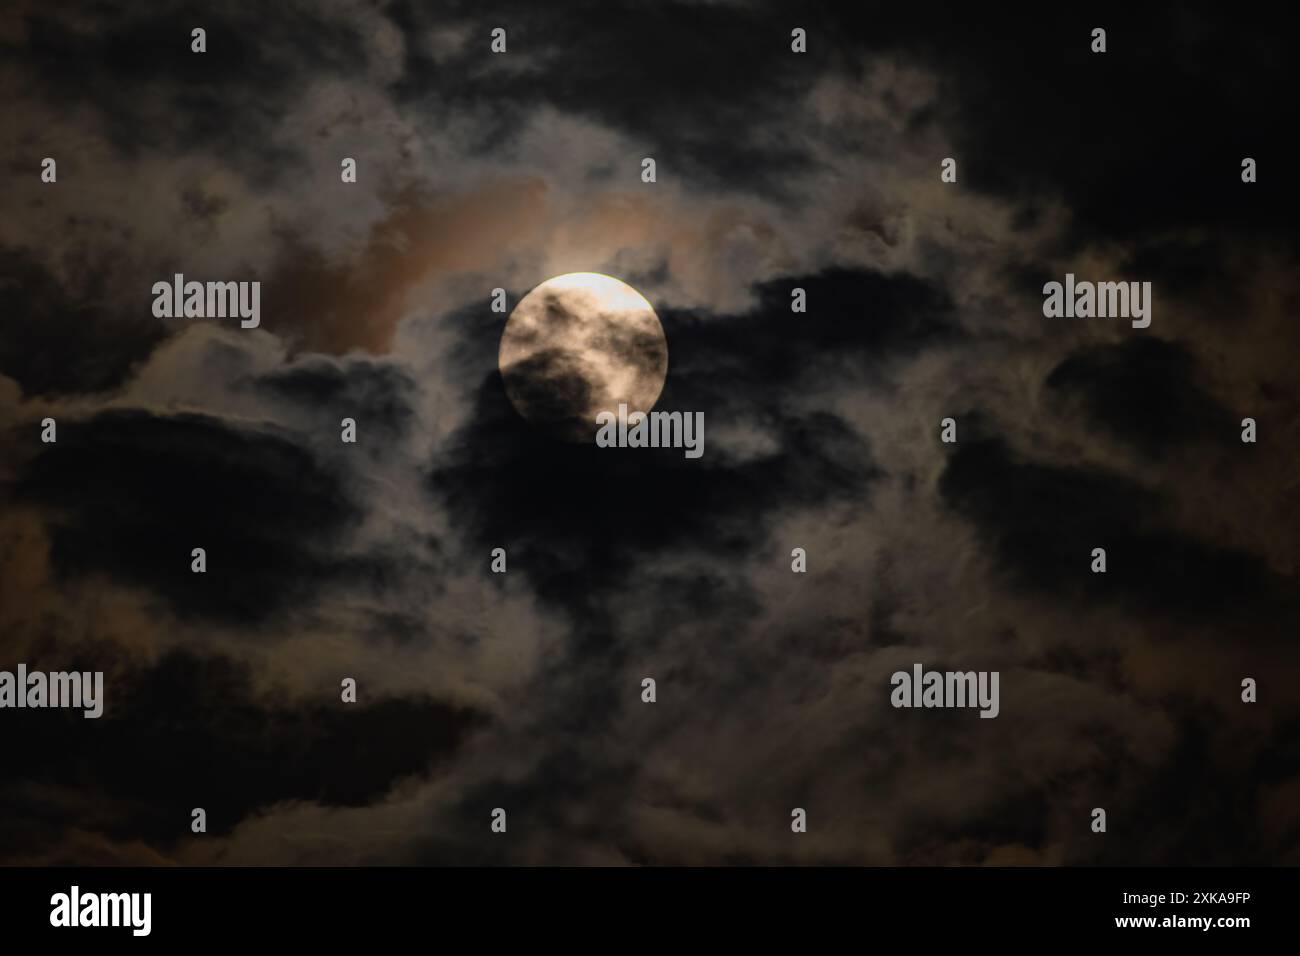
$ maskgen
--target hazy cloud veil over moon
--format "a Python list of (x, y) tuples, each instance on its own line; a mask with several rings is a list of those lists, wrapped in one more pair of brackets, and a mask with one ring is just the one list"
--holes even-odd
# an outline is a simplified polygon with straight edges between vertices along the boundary
[(527, 420), (571, 441), (592, 441), (596, 431), (596, 416), (603, 411), (617, 412), (619, 403), (626, 403), (629, 411), (650, 412), (661, 391), (667, 374), (667, 344), (661, 324), (650, 303), (632, 287), (614, 277), (587, 272), (559, 275), (538, 285), (519, 302), (507, 322), (500, 345), (499, 365), (507, 393), (516, 410)]

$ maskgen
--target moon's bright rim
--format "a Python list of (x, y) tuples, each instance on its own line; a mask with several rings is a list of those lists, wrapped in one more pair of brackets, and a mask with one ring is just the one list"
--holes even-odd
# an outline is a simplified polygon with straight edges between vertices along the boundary
[(594, 440), (596, 415), (603, 411), (615, 412), (621, 402), (631, 411), (650, 412), (659, 396), (667, 373), (667, 344), (660, 321), (646, 298), (622, 280), (600, 273), (580, 272), (552, 277), (534, 288), (517, 304), (504, 329), (499, 350), (499, 365), (508, 396), (521, 415), (574, 441)]

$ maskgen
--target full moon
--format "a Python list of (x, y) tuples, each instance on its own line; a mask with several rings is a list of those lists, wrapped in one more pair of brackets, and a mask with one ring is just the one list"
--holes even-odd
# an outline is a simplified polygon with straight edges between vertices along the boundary
[(569, 441), (593, 441), (597, 430), (596, 417), (602, 410), (617, 414), (620, 402), (628, 406), (628, 412), (650, 412), (662, 391), (667, 371), (667, 345), (662, 326), (650, 303), (636, 290), (616, 278), (596, 273), (571, 273), (548, 279), (528, 293), (515, 307), (504, 329), (499, 350), (499, 367), (509, 399), (521, 417)]

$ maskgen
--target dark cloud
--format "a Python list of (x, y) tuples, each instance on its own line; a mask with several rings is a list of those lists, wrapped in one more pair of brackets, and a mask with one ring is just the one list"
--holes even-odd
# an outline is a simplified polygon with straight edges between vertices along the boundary
[(341, 362), (318, 356), (307, 356), (291, 365), (277, 368), (257, 377), (255, 384), (269, 393), (291, 401), (305, 408), (319, 410), (329, 425), (335, 425), (343, 416), (356, 419), (360, 430), (378, 432), (390, 441), (405, 436), (413, 421), (413, 402), (417, 385), (406, 372), (391, 363), (358, 358)]
[[(745, 402), (758, 401), (772, 406), (798, 397), (781, 389), (815, 390), (829, 373), (837, 384), (863, 377), (879, 381), (883, 370), (893, 361), (915, 355), (923, 348), (956, 341), (962, 337), (949, 294), (941, 286), (907, 274), (889, 275), (873, 271), (834, 268), (812, 275), (784, 278), (764, 283), (757, 288), (758, 305), (743, 315), (702, 317), (670, 310), (663, 315), (670, 344), (670, 385), (681, 371), (691, 389), (709, 388), (719, 396), (730, 394)], [(791, 312), (792, 292), (797, 287), (806, 291), (807, 312)]]
[[(126, 157), (139, 158), (158, 151), (214, 150), (264, 183), (301, 170), (300, 153), (275, 146), (274, 130), (283, 120), (292, 94), (308, 76), (326, 73), (347, 77), (363, 73), (367, 64), (363, 39), (352, 24), (324, 17), (298, 17), (290, 7), (265, 8), (188, 3), (147, 11), (84, 6), (76, 18), (33, 7), (23, 15), (25, 43), (5, 48), (6, 59), (35, 79), (35, 89), (53, 111), (68, 111), (84, 105), (104, 120), (103, 128), (113, 145)], [(207, 30), (207, 54), (191, 52), (191, 32), (196, 26)]]
[[(844, 11), (829, 42), (842, 50), (867, 50), (878, 56), (899, 55), (933, 69), (943, 80), (933, 120), (954, 138), (964, 186), (1035, 206), (1042, 198), (1059, 197), (1071, 210), (1074, 242), (1098, 238), (1126, 240), (1179, 228), (1206, 227), (1265, 237), (1294, 251), (1293, 213), (1299, 206), (1294, 177), (1270, 175), (1249, 186), (1240, 181), (1242, 157), (1255, 157), (1263, 170), (1288, 155), (1289, 129), (1278, 121), (1272, 92), (1296, 86), (1296, 60), (1266, 38), (1290, 32), (1281, 9), (1249, 17), (1227, 17), (1208, 4), (1092, 4), (1086, 10), (1064, 7), (1027, 14), (1018, 9), (949, 9), (940, 16), (923, 7), (905, 5)], [(1108, 30), (1108, 53), (1093, 54), (1089, 47), (1094, 26)]]
[[(177, 613), (251, 625), (309, 595), (338, 572), (342, 562), (331, 553), (360, 513), (339, 475), (324, 469), (308, 452), (286, 436), (234, 426), (204, 415), (157, 416), (143, 411), (107, 411), (84, 422), (63, 422), (57, 444), (46, 446), (18, 483), (17, 496), (51, 508), (52, 559), (64, 576), (96, 571), (163, 596)], [(206, 549), (208, 573), (191, 572), (191, 551), (198, 546)]]
[[(0, 857), (44, 856), (59, 841), (60, 810), (75, 808), (80, 825), (119, 838), (142, 839), (165, 847), (189, 837), (192, 808), (206, 809), (210, 835), (225, 834), (253, 814), (282, 801), (306, 801), (329, 806), (362, 806), (380, 798), (401, 778), (426, 775), (457, 752), (469, 733), (485, 722), (482, 714), (421, 696), (372, 698), (362, 691), (359, 704), (342, 704), (338, 684), (319, 687), (314, 700), (277, 699), (273, 692), (255, 692), (248, 667), (223, 658), (174, 651), (155, 665), (122, 671), (106, 660), (104, 716), (89, 721), (78, 711), (32, 710), (6, 712), (6, 752), (24, 768), (23, 778), (0, 783)], [(58, 794), (68, 807), (50, 807), (51, 794)]]
[(622, 449), (563, 443), (532, 430), (510, 407), (499, 380), (489, 379), (482, 389), (475, 419), (453, 443), (457, 451), (437, 462), (431, 476), (432, 488), (457, 518), (460, 530), (475, 548), (506, 546), (515, 568), (528, 576), (542, 596), (581, 604), (585, 595), (609, 588), (630, 572), (638, 559), (675, 548), (697, 549), (723, 557), (739, 555), (761, 543), (767, 522), (784, 510), (864, 495), (871, 479), (870, 452), (841, 420), (827, 414), (794, 415), (774, 424), (781, 450), (753, 461), (729, 466), (714, 463), (707, 450), (712, 413), (705, 408), (705, 456), (686, 460), (681, 449)]
[[(408, 69), (394, 91), (405, 103), (445, 102), (468, 108), (491, 102), (496, 122), (474, 147), (485, 153), (498, 151), (529, 114), (546, 105), (600, 122), (647, 144), (647, 154), (658, 158), (661, 177), (688, 178), (713, 189), (784, 193), (789, 181), (816, 163), (810, 147), (794, 139), (759, 134), (759, 127), (778, 128), (797, 119), (792, 110), (825, 68), (825, 61), (790, 52), (792, 20), (769, 4), (740, 5), (687, 3), (578, 5), (542, 7), (521, 0), (497, 5), (488, 13), (478, 4), (459, 0), (432, 8), (409, 2), (394, 3), (389, 14), (407, 35)], [(441, 52), (428, 49), (429, 35), (444, 28), (466, 28), (466, 45)], [(487, 56), (492, 28), (506, 28), (510, 51), (500, 59)], [(827, 21), (826, 13), (807, 8), (796, 20), (810, 30)]]
[(593, 388), (581, 356), (571, 350), (555, 349), (542, 349), (502, 370), (505, 380), (501, 386), (507, 390), (513, 404), (527, 420), (574, 441), (583, 441), (594, 433), (595, 426), (579, 416), (593, 404)]
[[(589, 753), (563, 744), (551, 747), (531, 773), (523, 779), (492, 778), (468, 792), (447, 809), (437, 835), (413, 840), (413, 858), (422, 864), (445, 865), (451, 860), (457, 865), (485, 866), (511, 863), (512, 851), (499, 840), (464, 839), (485, 825), (484, 808), (506, 807), (511, 831), (568, 835), (572, 842), (572, 860), (580, 860), (581, 848), (589, 841), (604, 843), (616, 839), (629, 808), (628, 797), (637, 775), (634, 760), (592, 760)], [(578, 814), (574, 803), (556, 797), (564, 793), (583, 794)], [(587, 732), (597, 732), (598, 722), (593, 721)]]
[(984, 865), (990, 849), (1004, 845), (1015, 845), (1041, 850), (1048, 841), (1053, 796), (1044, 788), (1028, 786), (1020, 790), (1013, 790), (991, 805), (984, 807), (959, 823), (934, 818), (933, 814), (919, 810), (909, 815), (895, 841), (900, 857), (914, 865), (935, 865), (935, 861), (942, 860), (947, 865)]
[(120, 385), (135, 365), (145, 359), (166, 333), (149, 309), (150, 300), (143, 295), (138, 303), (127, 304), (105, 299), (105, 285), (111, 268), (108, 264), (80, 269), (79, 290), (71, 289), (26, 252), (0, 248), (0, 313), (9, 318), (0, 326), (0, 373), (14, 379), (28, 397), (101, 391)]
[(1046, 381), (1048, 388), (1081, 404), (1094, 426), (1110, 431), (1144, 456), (1157, 457), (1168, 450), (1195, 440), (1227, 442), (1239, 441), (1239, 417), (1221, 405), (1198, 384), (1201, 372), (1192, 353), (1181, 344), (1144, 335), (1118, 344), (1091, 347), (1069, 356), (1050, 373)]
[[(1002, 564), (1020, 585), (1064, 601), (1086, 604), (1110, 602), (1173, 619), (1198, 620), (1208, 613), (1241, 623), (1251, 621), (1265, 629), (1256, 638), (1277, 637), (1283, 629), (1277, 617), (1294, 621), (1298, 606), (1294, 586), (1274, 575), (1259, 556), (1224, 546), (1167, 525), (1160, 493), (1121, 476), (1094, 467), (1049, 465), (1019, 459), (1001, 439), (987, 438), (960, 442), (940, 480), (940, 493), (948, 505), (979, 527)], [(1091, 551), (1100, 546), (1107, 551), (1107, 573), (1091, 573)]]
[[(1295, 754), (1282, 761), (1274, 743), (1260, 748), (1207, 719), (1206, 715), (1189, 709), (1179, 714), (1177, 737), (1157, 767), (1140, 778), (1124, 780), (1116, 770), (1110, 791), (1127, 795), (1108, 810), (1108, 828), (1106, 841), (1094, 841), (1090, 857), (1100, 865), (1185, 866), (1267, 865), (1285, 854), (1263, 826), (1260, 801), (1262, 787), (1284, 772), (1297, 773)], [(1225, 756), (1225, 748), (1235, 749), (1236, 756)], [(1283, 731), (1277, 739), (1290, 739)]]

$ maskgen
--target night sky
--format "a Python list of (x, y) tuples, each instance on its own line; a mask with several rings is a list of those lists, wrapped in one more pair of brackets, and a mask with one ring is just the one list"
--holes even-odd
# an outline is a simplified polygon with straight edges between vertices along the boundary
[[(0, 864), (1300, 864), (1300, 285), (1290, 24), (1264, 6), (1095, 3), (1065, 11), (816, 3), (19, 3), (0, 12), (4, 200), (0, 224), (0, 669), (104, 670), (105, 712), (0, 709)], [(668, 376), (657, 408), (705, 413), (705, 455), (565, 442), (519, 417), (496, 365), (505, 316), (489, 308), (499, 286), (511, 306), (552, 275), (588, 271), (618, 276), (653, 303), (668, 343)], [(1000, 715), (890, 707), (890, 674), (912, 667), (1001, 672)], [(1152, 323), (1044, 317), (1042, 286), (1065, 277), (1153, 283)], [(173, 277), (261, 281), (261, 321), (155, 318), (151, 286)], [(1107, 574), (1090, 572), (1092, 548), (1107, 549)], [(207, 573), (190, 573), (192, 548), (207, 549)], [(508, 810), (508, 833), (490, 832), (494, 807)], [(793, 807), (807, 809), (808, 833), (791, 833)], [(340, 442), (341, 418), (356, 419), (358, 442)], [(1107, 53), (1090, 52), (1092, 28), (1107, 29)], [(791, 573), (791, 549), (807, 550), (807, 574)], [(208, 833), (191, 833), (192, 808), (207, 810)], [(940, 182), (943, 158), (957, 159), (958, 182)], [(507, 53), (489, 51), (494, 27), (507, 30)], [(943, 418), (956, 419), (958, 442), (939, 441)], [(1241, 701), (1244, 677), (1258, 680), (1258, 703)], [(42, 158), (57, 160), (57, 183), (41, 182)], [(1107, 833), (1091, 832), (1092, 808), (1107, 810)], [(357, 680), (357, 703), (340, 700), (342, 678)], [(41, 442), (43, 418), (57, 419), (57, 443)], [(806, 289), (807, 313), (791, 313), (792, 289)], [(1242, 182), (1242, 158), (1257, 160), (1258, 182)], [(791, 52), (793, 28), (807, 30), (807, 53)]]

